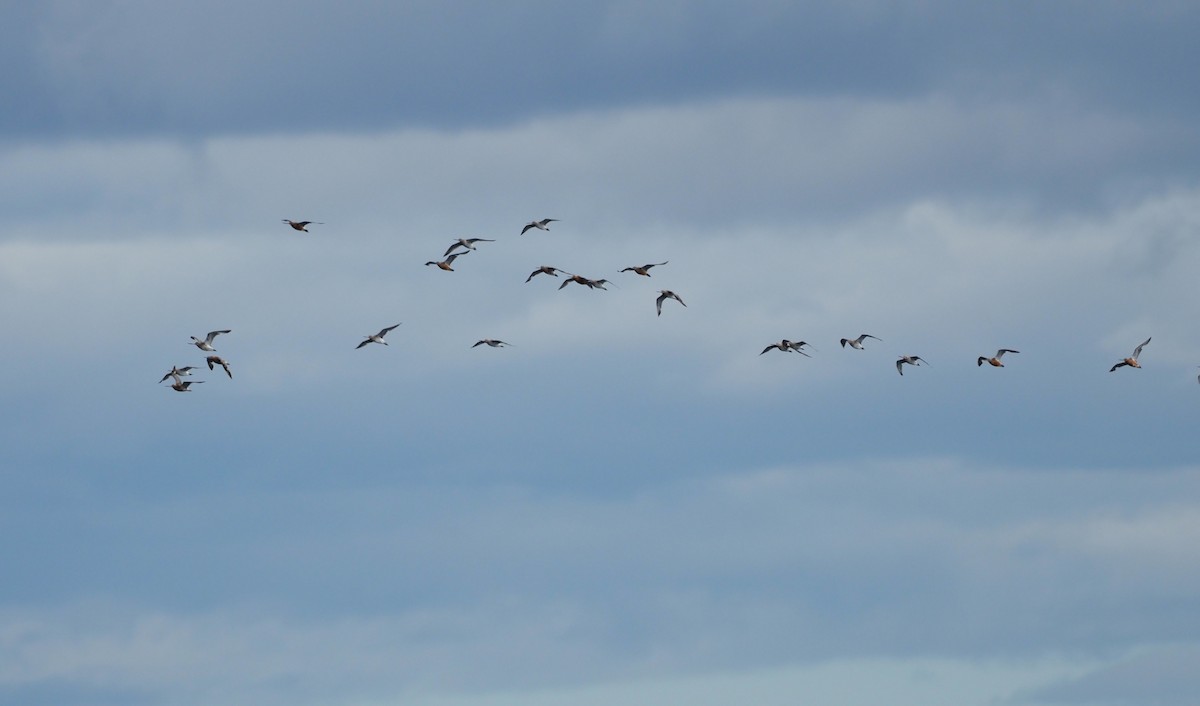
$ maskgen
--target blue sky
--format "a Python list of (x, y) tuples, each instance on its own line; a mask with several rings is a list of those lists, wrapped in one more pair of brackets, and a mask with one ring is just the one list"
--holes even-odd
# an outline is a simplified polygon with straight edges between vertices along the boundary
[[(0, 204), (0, 320), (5, 328), (0, 435), (0, 705), (382, 705), (835, 703), (852, 705), (1179, 706), (1193, 703), (1200, 671), (1200, 467), (1197, 463), (1200, 172), (1196, 64), (1200, 11), (1185, 3), (705, 3), (10, 3), (0, 10)], [(188, 337), (229, 328), (216, 342), (234, 377), (202, 370), (188, 395), (154, 383), (173, 365), (204, 364)], [(606, 292), (526, 276), (541, 264), (613, 282)], [(446, 273), (425, 265), (458, 237), (490, 238)], [(812, 343), (811, 358), (759, 350), (784, 338)], [(1150, 336), (1140, 369), (1107, 370)], [(387, 346), (354, 347), (368, 334), (400, 321)], [(1002, 347), (1020, 350), (1000, 370), (974, 363)], [(675, 290), (688, 304), (653, 312), (658, 289)], [(881, 338), (857, 352), (837, 343), (865, 331)], [(894, 361), (907, 353), (930, 363), (897, 376)], [(619, 269), (664, 260), (648, 280)], [(542, 217), (560, 218), (548, 232), (519, 230)], [(279, 219), (323, 221), (297, 234)], [(470, 347), (485, 336), (511, 342), (510, 348)]]

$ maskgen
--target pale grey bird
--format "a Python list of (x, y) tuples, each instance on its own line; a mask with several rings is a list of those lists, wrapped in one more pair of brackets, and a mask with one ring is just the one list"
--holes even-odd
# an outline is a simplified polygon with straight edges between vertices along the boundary
[(386, 345), (388, 345), (387, 341), (383, 339), (389, 332), (401, 325), (400, 323), (395, 325), (381, 329), (378, 333), (371, 335), (367, 335), (364, 340), (356, 346), (356, 349), (360, 349), (370, 343), (376, 343)]
[(659, 297), (657, 297), (656, 302), (657, 315), (661, 317), (662, 304), (665, 299), (673, 299), (677, 301), (685, 307), (687, 306), (679, 296), (670, 290), (659, 290)]
[(917, 366), (923, 363), (928, 365), (927, 361), (917, 356), (902, 355), (896, 362), (896, 367), (901, 376), (903, 374), (902, 365), (907, 364)]
[(548, 218), (532, 221), (525, 225), (521, 232), (523, 234), (532, 228), (536, 228), (541, 230), (548, 231), (549, 229), (548, 225), (552, 222), (558, 221), (560, 219)]
[(160, 379), (160, 384), (173, 376), (177, 380), (179, 380), (181, 376), (190, 376), (192, 370), (197, 369), (195, 366), (186, 366), (181, 368), (173, 366), (171, 370)]
[(226, 334), (231, 332), (231, 330), (218, 330), (208, 332), (205, 338), (202, 340), (194, 336), (191, 337), (192, 341), (192, 345), (194, 345), (201, 350), (208, 352), (214, 352), (217, 350), (212, 346), (213, 341), (217, 335)]
[(882, 342), (882, 340), (872, 335), (864, 333), (854, 339), (848, 339), (846, 338), (840, 339), (840, 343), (843, 348), (848, 345), (853, 348), (860, 350), (864, 349), (863, 343), (865, 338), (870, 338)]
[(206, 358), (206, 362), (210, 370), (214, 370), (217, 365), (221, 366), (227, 374), (230, 379), (232, 379), (232, 374), (229, 367), (229, 363), (219, 356), (213, 355)]
[(470, 347), (474, 348), (485, 344), (491, 347), (502, 347), (512, 345), (500, 340), (486, 338), (480, 340)]
[(993, 357), (989, 358), (981, 356), (977, 358), (977, 366), (982, 366), (982, 364), (986, 362), (994, 367), (1005, 367), (1001, 361), (1001, 360), (1005, 353), (1019, 354), (1019, 351), (1011, 349), (999, 349)]
[(1137, 368), (1141, 368), (1138, 358), (1143, 348), (1152, 340), (1149, 338), (1141, 344), (1136, 347), (1131, 357), (1127, 357), (1110, 368), (1109, 372), (1113, 372), (1118, 368), (1126, 366)]
[(171, 386), (173, 390), (180, 392), (188, 392), (191, 385), (203, 383), (205, 381), (182, 381), (177, 378), (175, 382)]
[(444, 256), (451, 254), (451, 252), (460, 247), (464, 248), (466, 250), (476, 250), (475, 243), (482, 242), (495, 242), (495, 239), (471, 238), (466, 239), (460, 238), (450, 246), (444, 254)]

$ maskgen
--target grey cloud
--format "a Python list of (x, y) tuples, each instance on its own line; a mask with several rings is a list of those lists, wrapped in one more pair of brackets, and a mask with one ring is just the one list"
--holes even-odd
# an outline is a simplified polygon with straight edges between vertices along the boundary
[(1062, 681), (1043, 688), (1030, 690), (1014, 700), (1016, 704), (1025, 703), (1100, 706), (1187, 706), (1194, 704), (1200, 688), (1200, 646), (1185, 643), (1146, 649), (1075, 679)]
[(1197, 106), (1185, 82), (1199, 15), (1184, 5), (1162, 2), (1136, 8), (1080, 3), (983, 7), (941, 2), (902, 6), (870, 2), (835, 6), (762, 2), (734, 7), (719, 3), (638, 4), (626, 2), (481, 4), (407, 3), (401, 6), (330, 6), (319, 4), (207, 3), (202, 7), (137, 2), (101, 6), (63, 2), (7, 9), (15, 68), (4, 87), (20, 110), (5, 113), (3, 134), (28, 136), (161, 134), (180, 137), (284, 131), (371, 130), (405, 125), (476, 126), (520, 121), (529, 117), (605, 107), (684, 102), (734, 95), (853, 95), (889, 98), (946, 93), (993, 96), (1034, 91), (1048, 97), (1064, 90), (1119, 112), (1191, 114)]

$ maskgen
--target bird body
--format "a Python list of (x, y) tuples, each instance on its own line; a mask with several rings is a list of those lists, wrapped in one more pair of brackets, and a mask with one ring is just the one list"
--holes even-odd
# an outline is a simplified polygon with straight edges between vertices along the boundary
[(173, 390), (180, 392), (188, 392), (191, 385), (204, 383), (204, 381), (183, 381), (178, 379), (171, 386)]
[(217, 365), (221, 366), (227, 374), (230, 379), (232, 379), (232, 374), (229, 367), (229, 363), (219, 356), (213, 355), (206, 358), (206, 362), (210, 370), (214, 370)]
[(500, 340), (484, 338), (480, 340), (471, 346), (474, 348), (485, 344), (491, 347), (502, 347), (512, 345)]
[(659, 290), (659, 295), (656, 300), (657, 315), (661, 317), (662, 303), (667, 299), (673, 299), (677, 301), (685, 307), (687, 306), (679, 296), (670, 290)]
[(208, 352), (214, 352), (217, 350), (212, 346), (213, 341), (217, 335), (226, 334), (231, 332), (231, 330), (218, 330), (214, 331), (210, 331), (203, 340), (192, 335), (192, 344), (201, 350)]
[(649, 271), (651, 268), (668, 264), (669, 260), (664, 262), (647, 264), (640, 266), (628, 267), (624, 268), (619, 272), (633, 272), (639, 275), (650, 277)]
[(367, 335), (364, 340), (357, 345), (355, 349), (360, 349), (370, 343), (377, 343), (385, 345), (388, 345), (387, 341), (383, 339), (389, 332), (401, 325), (399, 322), (398, 324), (381, 329), (378, 333), (371, 335)]
[(177, 380), (179, 380), (181, 376), (190, 376), (192, 370), (196, 369), (195, 366), (186, 366), (182, 368), (175, 366), (160, 379), (160, 384), (173, 376)]
[(463, 238), (459, 238), (448, 248), (444, 254), (444, 257), (449, 255), (457, 248), (461, 247), (467, 250), (476, 250), (475, 243), (480, 242), (496, 242), (492, 239), (474, 238), (465, 239)]
[(853, 348), (859, 350), (863, 350), (864, 346), (863, 345), (864, 339), (869, 338), (882, 342), (882, 340), (869, 334), (864, 333), (854, 339), (845, 339), (847, 338), (840, 339), (840, 343), (843, 348), (848, 345)]
[(599, 288), (604, 289), (603, 285), (608, 280), (593, 280), (573, 273), (572, 275), (561, 283), (558, 289), (560, 290), (571, 283), (576, 283), (587, 287), (591, 289)]
[(918, 356), (902, 355), (896, 362), (896, 366), (897, 370), (902, 377), (903, 373), (902, 365), (907, 364), (917, 366), (923, 363), (927, 365), (929, 364)]
[(556, 221), (560, 219), (548, 218), (532, 221), (525, 225), (521, 232), (523, 234), (530, 229), (535, 228), (546, 231), (549, 230), (548, 224)]
[(557, 272), (563, 272), (559, 269), (554, 267), (542, 265), (531, 273), (526, 280), (526, 284), (535, 276), (541, 274), (546, 274), (557, 278)]
[(282, 219), (282, 222), (286, 223), (296, 231), (309, 232), (306, 227), (308, 224), (324, 224), (320, 222), (304, 221), (297, 222), (287, 219)]
[(999, 349), (993, 357), (989, 358), (981, 356), (977, 358), (977, 366), (982, 366), (982, 364), (986, 362), (994, 367), (1004, 367), (1001, 359), (1005, 353), (1019, 354), (1019, 351), (1011, 349)]
[(1126, 358), (1111, 367), (1109, 372), (1113, 372), (1118, 368), (1127, 366), (1135, 368), (1141, 368), (1138, 359), (1143, 348), (1150, 342), (1151, 338), (1147, 338), (1146, 340), (1135, 348), (1132, 356)]
[(811, 357), (801, 349), (808, 343), (802, 341), (798, 342), (793, 342), (787, 339), (784, 339), (779, 342), (769, 345), (763, 349), (760, 355), (764, 354), (770, 350), (775, 349), (785, 352), (796, 352), (807, 357)]
[(459, 256), (466, 253), (454, 253), (454, 254), (447, 255), (443, 261), (428, 261), (425, 266), (434, 265), (445, 271), (454, 271), (450, 264)]

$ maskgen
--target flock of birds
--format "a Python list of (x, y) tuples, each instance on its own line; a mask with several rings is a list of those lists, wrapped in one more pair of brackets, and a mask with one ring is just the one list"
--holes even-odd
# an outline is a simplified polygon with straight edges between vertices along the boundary
[[(445, 271), (454, 272), (452, 265), (456, 258), (477, 250), (477, 243), (496, 242), (492, 238), (457, 238), (444, 252), (441, 260), (431, 260), (424, 264)], [(567, 276), (559, 286), (560, 290), (573, 283), (592, 289), (606, 290), (609, 280), (588, 278), (556, 267), (542, 265), (529, 274), (525, 282), (529, 283), (535, 276), (546, 275), (557, 278), (560, 273)], [(217, 354), (213, 344), (216, 336), (232, 333), (230, 329), (209, 331), (203, 339), (192, 336), (190, 344), (209, 354), (204, 360), (211, 372), (220, 366), (231, 380), (230, 363)], [(161, 378), (160, 383), (172, 380), (171, 389), (180, 392), (189, 392), (192, 385), (204, 382), (200, 380), (186, 380), (199, 366), (186, 365), (182, 367), (174, 366)], [(759, 355), (775, 350), (812, 357), (802, 349), (810, 343), (785, 339), (764, 348)], [(367, 335), (355, 348), (360, 349), (372, 343), (388, 346), (386, 335), (402, 324), (398, 323), (382, 328), (376, 333)], [(1152, 339), (1148, 338), (1133, 350), (1132, 354), (1113, 365), (1108, 372), (1124, 367), (1140, 368), (1139, 356)], [(1002, 359), (1007, 354), (1020, 354), (1017, 349), (1001, 348), (992, 356), (978, 356), (977, 367), (986, 363), (993, 367), (1005, 367)], [(901, 355), (895, 362), (896, 371), (903, 377), (905, 365), (916, 367), (930, 364), (918, 355)], [(682, 298), (672, 290), (657, 290), (658, 296), (655, 302), (657, 315), (661, 316), (664, 301), (673, 300), (686, 307)], [(864, 333), (856, 337), (840, 339), (840, 346), (863, 351), (865, 339), (883, 340), (873, 335)], [(619, 272), (649, 277), (651, 268), (666, 266), (668, 261), (623, 268)], [(527, 223), (521, 231), (522, 235), (532, 229), (549, 231), (549, 225), (559, 219), (545, 218)], [(281, 220), (296, 231), (308, 233), (308, 225), (324, 225), (320, 222)], [(493, 348), (506, 347), (512, 345), (499, 339), (484, 338), (473, 344), (471, 348), (486, 345)]]

